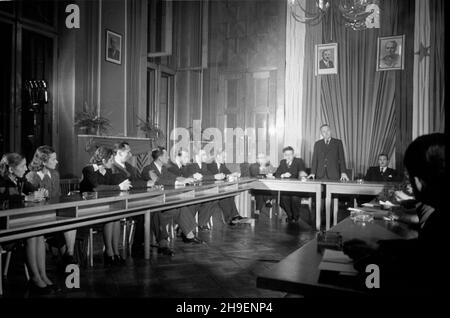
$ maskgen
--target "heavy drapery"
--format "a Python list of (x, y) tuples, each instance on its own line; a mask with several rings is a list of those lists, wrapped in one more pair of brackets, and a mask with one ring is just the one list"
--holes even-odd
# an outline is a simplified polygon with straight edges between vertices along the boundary
[[(302, 120), (303, 116), (303, 110), (300, 106), (302, 103), (304, 91), (302, 83), (305, 63), (305, 45), (306, 25), (302, 23), (298, 23), (291, 15), (289, 5), (287, 5), (286, 38), (286, 62), (285, 85), (285, 99), (284, 146), (292, 146), (297, 154), (301, 151), (302, 129), (298, 128), (306, 123)], [(301, 10), (297, 8), (296, 13), (301, 15)], [(298, 1), (304, 6), (305, 0)]]
[[(308, 163), (314, 142), (319, 136), (318, 128), (321, 124), (327, 123), (331, 126), (334, 136), (343, 141), (347, 164), (347, 168), (353, 169), (356, 175), (364, 173), (369, 166), (376, 164), (378, 154), (382, 152), (393, 155), (395, 147), (396, 124), (395, 105), (395, 73), (400, 71), (392, 71), (376, 72), (377, 37), (382, 36), (396, 35), (397, 22), (399, 18), (397, 4), (394, 0), (381, 1), (381, 9), (383, 13), (381, 21), (382, 29), (369, 29), (362, 31), (355, 31), (344, 26), (334, 5), (329, 9), (333, 11), (323, 20), (322, 28), (312, 27), (307, 29), (307, 39), (320, 39), (319, 31), (323, 39), (322, 43), (338, 43), (338, 74), (314, 76), (313, 63), (309, 63), (305, 71), (305, 99), (303, 103), (303, 123), (305, 127), (302, 154)], [(317, 100), (317, 90), (320, 90), (320, 101)], [(306, 52), (311, 54), (314, 48), (310, 47)]]
[(445, 86), (444, 79), (444, 40), (444, 4), (442, 0), (416, 0), (415, 24), (414, 37), (414, 83), (412, 136), (415, 138), (423, 134), (435, 132), (444, 132), (444, 127), (445, 110), (444, 105)]

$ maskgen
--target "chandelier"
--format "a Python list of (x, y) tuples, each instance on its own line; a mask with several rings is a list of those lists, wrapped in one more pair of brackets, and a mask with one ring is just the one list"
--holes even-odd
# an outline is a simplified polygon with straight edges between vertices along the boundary
[(363, 30), (369, 28), (380, 28), (379, 19), (380, 12), (379, 5), (379, 0), (333, 0), (314, 0), (314, 8), (311, 10), (306, 10), (302, 2), (304, 3), (311, 0), (288, 0), (292, 17), (299, 22), (314, 25), (320, 23), (323, 18), (327, 13), (332, 3), (337, 5), (337, 9), (336, 11), (343, 20), (346, 26), (354, 30)]

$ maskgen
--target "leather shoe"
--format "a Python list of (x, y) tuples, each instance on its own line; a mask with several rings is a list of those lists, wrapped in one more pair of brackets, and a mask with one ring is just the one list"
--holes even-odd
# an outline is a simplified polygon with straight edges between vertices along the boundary
[(66, 253), (67, 254), (64, 254), (62, 258), (64, 265), (65, 266), (66, 266), (70, 264), (78, 264), (78, 263), (75, 259), (73, 255), (70, 255)]
[(104, 254), (104, 266), (111, 266), (115, 264), (115, 260), (114, 256), (108, 256), (105, 252)]
[(30, 280), (28, 283), (28, 286), (27, 286), (30, 293), (36, 295), (47, 295), (51, 293), (52, 289), (50, 286), (42, 287), (37, 286), (34, 282)]
[(187, 238), (183, 233), (182, 235), (182, 239), (184, 243), (189, 243), (200, 244), (205, 243), (202, 240), (194, 236), (193, 238)]
[(173, 250), (171, 248), (167, 247), (158, 247), (158, 254), (161, 254), (169, 256), (173, 256), (174, 254)]
[(207, 227), (209, 226), (204, 225), (206, 226), (200, 226), (198, 227), (199, 231), (207, 231), (211, 230)]
[(114, 265), (121, 266), (127, 265), (126, 264), (126, 260), (124, 259), (119, 255), (114, 255)]

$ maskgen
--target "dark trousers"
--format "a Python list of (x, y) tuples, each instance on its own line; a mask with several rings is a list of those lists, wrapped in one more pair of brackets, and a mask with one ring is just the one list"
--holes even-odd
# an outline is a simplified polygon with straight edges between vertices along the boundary
[(205, 226), (208, 222), (214, 211), (215, 206), (217, 205), (217, 201), (208, 201), (210, 202), (206, 202), (193, 205), (189, 206), (190, 210), (195, 222), (195, 215), (198, 211), (198, 226)]
[[(168, 229), (168, 225), (173, 221), (180, 226), (181, 231), (186, 235), (194, 230), (196, 226), (194, 208), (190, 206), (174, 209), (157, 212), (151, 214), (152, 221), (151, 230), (155, 235), (157, 242), (161, 242), (163, 240), (167, 240), (169, 236)], [(136, 229), (133, 246), (136, 248), (142, 247), (144, 240), (144, 216), (138, 216), (134, 218)]]
[(291, 219), (298, 220), (300, 215), (301, 198), (298, 196), (294, 194), (282, 194), (280, 198), (280, 206), (285, 210), (287, 214), (289, 219)]
[(225, 198), (218, 201), (218, 204), (221, 209), (223, 213), (224, 219), (227, 223), (231, 221), (233, 217), (239, 216), (239, 213), (237, 208), (233, 197), (228, 197), (230, 198)]
[(251, 192), (255, 199), (256, 206), (255, 208), (256, 210), (261, 211), (264, 206), (265, 206), (266, 202), (273, 199), (275, 195), (273, 192), (261, 190), (254, 190)]

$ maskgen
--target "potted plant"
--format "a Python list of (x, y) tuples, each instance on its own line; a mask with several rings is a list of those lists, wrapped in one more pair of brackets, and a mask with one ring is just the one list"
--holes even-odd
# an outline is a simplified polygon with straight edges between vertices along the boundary
[(151, 140), (151, 147), (153, 148), (159, 146), (164, 146), (165, 144), (165, 138), (163, 130), (158, 126), (159, 125), (149, 118), (146, 119), (148, 120), (144, 120), (138, 117), (139, 122), (137, 126), (138, 127), (139, 127), (142, 132), (144, 132), (145, 136)]
[(82, 111), (76, 113), (75, 120), (75, 126), (81, 131), (86, 134), (95, 135), (101, 135), (107, 132), (109, 127), (111, 127), (110, 122), (107, 118), (100, 116), (94, 111)]

